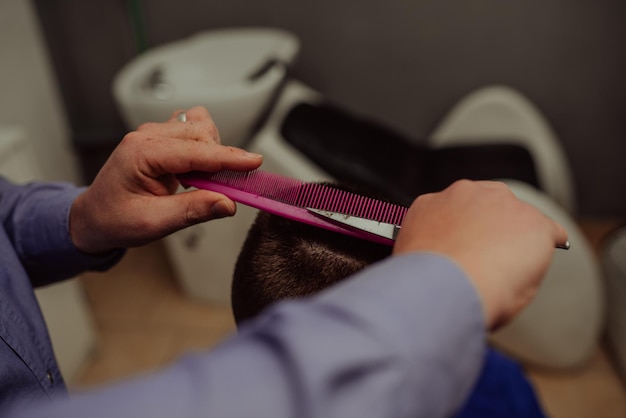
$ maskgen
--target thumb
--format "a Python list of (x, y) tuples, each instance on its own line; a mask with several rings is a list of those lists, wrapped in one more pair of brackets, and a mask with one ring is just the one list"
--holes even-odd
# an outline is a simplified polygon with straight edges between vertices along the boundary
[(234, 202), (222, 194), (205, 190), (194, 190), (176, 194), (165, 198), (159, 198), (161, 215), (164, 223), (172, 226), (173, 231), (213, 219), (217, 219), (225, 217), (232, 216), (236, 213), (236, 206)]

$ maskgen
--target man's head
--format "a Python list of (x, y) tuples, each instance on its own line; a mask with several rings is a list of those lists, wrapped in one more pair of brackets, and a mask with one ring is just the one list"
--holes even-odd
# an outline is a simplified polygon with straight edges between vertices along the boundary
[(236, 264), (232, 288), (232, 307), (237, 323), (255, 316), (268, 305), (283, 299), (303, 297), (317, 292), (349, 276), (370, 264), (391, 255), (392, 247), (374, 243), (290, 220), (264, 212), (259, 213), (249, 232)]

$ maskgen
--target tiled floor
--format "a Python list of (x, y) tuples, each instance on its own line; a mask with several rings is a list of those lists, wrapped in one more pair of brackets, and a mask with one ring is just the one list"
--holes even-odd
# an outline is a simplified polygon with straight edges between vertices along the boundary
[[(234, 331), (234, 325), (229, 308), (196, 303), (185, 298), (175, 281), (161, 242), (141, 248), (130, 250), (125, 259), (109, 272), (85, 275), (83, 279), (88, 297), (92, 307), (99, 336), (99, 344), (91, 362), (71, 385), (76, 390), (124, 378), (137, 373), (161, 367), (188, 350), (204, 349), (212, 346)], [(626, 390), (600, 347), (592, 360), (585, 368), (574, 372), (558, 373), (530, 369), (529, 374), (548, 413), (555, 418), (609, 418), (626, 417)], [(585, 222), (581, 225), (593, 246), (597, 247), (605, 233), (613, 227), (612, 223)]]

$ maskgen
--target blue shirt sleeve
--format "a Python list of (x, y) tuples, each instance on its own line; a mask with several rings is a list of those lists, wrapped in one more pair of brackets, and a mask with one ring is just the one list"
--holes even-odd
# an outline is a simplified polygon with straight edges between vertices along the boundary
[(485, 327), (482, 307), (475, 289), (456, 265), (443, 257), (432, 254), (411, 254), (386, 260), (312, 298), (280, 303), (242, 327), (239, 333), (210, 352), (188, 356), (163, 371), (75, 397), (70, 400), (23, 411), (15, 417), (191, 417), (324, 417), (424, 417), (433, 418), (450, 416), (461, 407), (480, 371), (485, 351)]
[(34, 286), (44, 285), (59, 280), (71, 277), (85, 270), (105, 270), (118, 261), (123, 255), (123, 250), (115, 251), (103, 256), (93, 256), (82, 253), (73, 245), (69, 233), (69, 215), (72, 202), (84, 189), (65, 183), (33, 183), (18, 186), (0, 178), (0, 216), (4, 229)]

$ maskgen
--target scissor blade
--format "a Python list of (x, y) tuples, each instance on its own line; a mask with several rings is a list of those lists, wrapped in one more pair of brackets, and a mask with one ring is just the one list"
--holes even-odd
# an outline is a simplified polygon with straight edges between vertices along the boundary
[(340, 224), (392, 240), (396, 239), (400, 226), (394, 224), (381, 222), (378, 221), (335, 212), (312, 208), (307, 208), (307, 210), (316, 215)]

